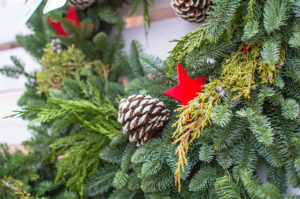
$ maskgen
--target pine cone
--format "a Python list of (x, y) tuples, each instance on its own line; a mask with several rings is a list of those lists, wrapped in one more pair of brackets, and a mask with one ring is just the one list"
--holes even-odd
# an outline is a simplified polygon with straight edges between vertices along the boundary
[(86, 8), (91, 6), (95, 1), (96, 0), (68, 0), (67, 2), (68, 6), (73, 7), (77, 8), (75, 9), (84, 10)]
[(205, 20), (207, 16), (206, 13), (211, 10), (211, 5), (212, 5), (210, 0), (171, 0), (171, 6), (177, 15), (178, 15), (184, 19), (187, 20), (191, 22), (195, 22), (199, 23)]
[(137, 146), (141, 146), (146, 142), (156, 133), (163, 129), (164, 126), (166, 125), (170, 118), (170, 110), (166, 109), (166, 105), (158, 99), (150, 96), (136, 95), (132, 95), (126, 99), (122, 99), (120, 105), (119, 109), (118, 122), (123, 125), (123, 133), (126, 134), (131, 133), (129, 138), (130, 142), (137, 141)]

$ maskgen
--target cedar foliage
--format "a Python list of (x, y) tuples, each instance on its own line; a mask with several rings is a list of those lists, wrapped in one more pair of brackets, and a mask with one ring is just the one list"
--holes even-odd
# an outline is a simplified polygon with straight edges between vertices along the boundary
[[(57, 163), (56, 181), (66, 185), (67, 189), (76, 191), (81, 198), (101, 198), (120, 199), (135, 198), (139, 199), (172, 198), (265, 198), (280, 199), (284, 197), (287, 182), (293, 187), (298, 187), (300, 183), (300, 139), (299, 106), (300, 94), (299, 67), (300, 59), (298, 42), (300, 4), (295, 0), (249, 0), (245, 1), (213, 0), (214, 7), (206, 24), (178, 40), (168, 59), (163, 61), (156, 57), (142, 54), (140, 45), (134, 40), (128, 55), (121, 51), (123, 45), (120, 32), (109, 38), (98, 32), (91, 42), (97, 43), (96, 51), (100, 52), (96, 58), (86, 52), (83, 45), (74, 45), (84, 56), (82, 65), (73, 74), (62, 79), (60, 87), (48, 87), (46, 92), (38, 92), (39, 83), (35, 74), (27, 74), (15, 58), (15, 67), (8, 67), (1, 71), (11, 76), (25, 75), (29, 81), (26, 92), (19, 102), (25, 107), (15, 114), (31, 121), (31, 126), (40, 121), (44, 130), (36, 131), (39, 136), (47, 135), (50, 141), (46, 146), (39, 138), (32, 147), (50, 146), (45, 154), (40, 156)], [(128, 136), (121, 133), (121, 126), (116, 122), (119, 99), (132, 94), (150, 95), (161, 99), (173, 113), (170, 121), (160, 136), (137, 148), (134, 143), (128, 142)], [(209, 76), (204, 89), (188, 106), (178, 108), (178, 103), (162, 93), (177, 84), (176, 73), (173, 68), (178, 60), (184, 65), (191, 78)], [(266, 183), (262, 183), (256, 171), (257, 164), (264, 164), (268, 167)], [(89, 65), (96, 60), (105, 66), (99, 71)], [(241, 53), (246, 44), (252, 47), (245, 54)], [(128, 84), (125, 88), (120, 79), (126, 79)], [(68, 51), (69, 44), (63, 42), (65, 46), (62, 51)], [(26, 183), (21, 176), (11, 176), (15, 179), (20, 179)], [(287, 194), (286, 198), (298, 198)], [(46, 55), (43, 51), (40, 58)], [(289, 183), (286, 175), (290, 176)]]

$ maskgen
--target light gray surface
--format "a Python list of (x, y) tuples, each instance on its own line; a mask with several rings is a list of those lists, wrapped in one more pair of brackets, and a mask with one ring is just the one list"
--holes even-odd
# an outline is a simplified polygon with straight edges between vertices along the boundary
[(144, 52), (150, 54), (158, 56), (162, 58), (166, 58), (168, 56), (168, 52), (175, 46), (175, 43), (170, 41), (175, 39), (179, 39), (188, 33), (194, 30), (199, 24), (195, 24), (189, 23), (179, 18), (173, 18), (171, 19), (165, 20), (153, 23), (151, 25), (149, 33), (147, 38), (145, 35), (144, 27), (140, 26), (124, 30), (123, 34), (125, 41), (125, 51), (129, 52), (130, 42), (133, 40), (138, 40), (142, 45), (144, 49)]
[(23, 1), (19, 1), (20, 5), (17, 4), (17, 2), (18, 1), (14, 0), (16, 3), (12, 4), (13, 3), (9, 4), (11, 6), (5, 7), (0, 7), (0, 28), (1, 26), (0, 33), (0, 44), (14, 41), (15, 39), (15, 35), (20, 34), (26, 34), (30, 33), (30, 30), (24, 25), (22, 25), (20, 17), (23, 10), (23, 6), (22, 5)]
[(2, 118), (12, 114), (12, 111), (15, 110), (19, 109), (19, 108), (16, 103), (18, 99), (19, 99), (23, 92), (22, 90), (19, 91), (13, 91), (2, 93), (0, 93), (0, 143), (16, 144), (20, 144), (23, 141), (29, 139), (31, 135), (30, 134), (27, 129), (27, 122), (21, 119), (17, 118), (13, 118), (5, 119)]
[[(17, 118), (2, 119), (4, 117), (12, 114), (14, 110), (21, 109), (17, 105), (17, 101), (21, 96), (24, 91), (25, 87), (24, 85), (26, 81), (25, 78), (22, 77), (18, 79), (8, 78), (0, 74), (0, 143), (5, 142), (9, 144), (20, 144), (21, 142), (30, 138), (30, 134), (27, 129), (27, 122)], [(21, 48), (18, 48), (5, 51), (0, 51), (0, 67), (12, 64), (9, 57), (12, 55), (14, 55), (21, 59), (25, 66), (25, 70), (28, 72), (35, 70), (39, 68), (39, 64), (27, 53)]]
[[(27, 72), (31, 72), (40, 68), (39, 64), (34, 60), (34, 58), (29, 55), (24, 49), (20, 48), (14, 48), (16, 49), (12, 49), (4, 51), (0, 51), (0, 68), (1, 68), (6, 65), (12, 65), (12, 63), (10, 59), (10, 56), (15, 56), (25, 65), (25, 69)], [(9, 78), (2, 75), (0, 75), (0, 93), (7, 91), (23, 89), (25, 88), (24, 83), (25, 85), (26, 79), (22, 77), (18, 79)]]

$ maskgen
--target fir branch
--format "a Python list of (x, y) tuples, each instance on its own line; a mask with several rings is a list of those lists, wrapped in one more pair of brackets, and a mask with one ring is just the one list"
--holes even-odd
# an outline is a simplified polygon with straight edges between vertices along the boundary
[(208, 163), (213, 159), (215, 155), (215, 150), (214, 152), (213, 146), (208, 145), (204, 145), (200, 148), (199, 155), (199, 160)]
[(280, 191), (281, 193), (285, 193), (287, 186), (287, 177), (285, 168), (277, 168), (270, 166), (267, 174), (267, 178), (268, 182), (272, 184), (277, 187)]
[(238, 179), (239, 173), (239, 172), (241, 169), (245, 169), (248, 171), (255, 171), (255, 170), (257, 163), (257, 158), (258, 160), (256, 148), (251, 144), (251, 141), (254, 139), (245, 138), (244, 140), (236, 144), (230, 152), (230, 159), (228, 159), (235, 163), (233, 163), (233, 172), (232, 172), (235, 179)]
[(143, 68), (141, 64), (139, 59), (139, 55), (141, 52), (142, 51), (140, 43), (137, 42), (139, 41), (132, 40), (130, 46), (130, 51), (129, 55), (130, 61), (130, 66), (133, 73), (136, 78), (144, 76), (144, 73)]
[(120, 189), (124, 187), (126, 184), (128, 180), (129, 176), (125, 170), (119, 169), (121, 170), (117, 171), (113, 180), (113, 185), (116, 189)]
[(294, 33), (293, 34), (293, 35), (289, 41), (289, 45), (292, 47), (296, 48), (300, 47), (300, 32), (296, 32)]
[(133, 198), (136, 194), (136, 192), (133, 192), (133, 193), (126, 188), (122, 188), (124, 189), (116, 189), (109, 195), (108, 199), (124, 199)]
[(286, 24), (287, 19), (288, 21), (290, 8), (289, 5), (288, 0), (268, 0), (265, 5), (264, 8), (264, 27), (268, 34), (269, 34), (276, 30), (280, 30), (280, 27)]
[(253, 111), (252, 109), (248, 108), (247, 110), (243, 110), (238, 112), (239, 115), (247, 118), (250, 124), (249, 128), (253, 133), (258, 141), (268, 146), (272, 145), (273, 141), (273, 135), (274, 137), (273, 129), (272, 129), (270, 121), (266, 117), (259, 114)]
[(98, 15), (100, 19), (106, 22), (107, 23), (111, 24), (115, 24), (117, 23), (119, 19), (117, 18), (116, 13), (111, 9), (113, 8), (105, 7), (100, 9), (99, 10)]
[[(141, 188), (144, 192), (152, 193), (155, 192), (160, 192), (165, 191), (170, 189), (174, 183), (172, 175), (172, 173), (169, 169), (168, 167), (164, 167), (160, 172), (152, 176), (142, 179)], [(153, 180), (154, 179), (156, 180)]]
[(233, 180), (231, 176), (227, 174), (227, 175), (224, 176), (216, 179), (215, 186), (216, 191), (220, 199), (241, 199), (240, 189), (236, 183)]
[(136, 151), (136, 147), (134, 143), (128, 143), (128, 145), (125, 150), (122, 157), (121, 166), (122, 170), (127, 171), (130, 167), (131, 162), (131, 158), (135, 151)]
[(236, 13), (237, 8), (240, 6), (240, 0), (233, 0), (235, 1), (229, 0), (215, 0), (214, 2), (215, 6), (212, 6), (213, 9), (209, 14), (210, 17), (207, 23), (207, 38), (210, 42), (214, 43), (217, 42), (220, 37), (224, 32), (225, 30), (233, 32), (233, 30), (230, 30), (231, 26), (230, 28), (231, 23), (233, 20)]
[(249, 40), (255, 36), (259, 31), (259, 25), (257, 21), (253, 20), (249, 21), (248, 21), (244, 28), (244, 36), (243, 36), (245, 40)]
[(299, 115), (299, 103), (298, 103), (293, 99), (286, 99), (282, 104), (282, 115), (287, 119), (296, 119)]
[(280, 52), (279, 51), (279, 47), (277, 43), (276, 42), (268, 41), (264, 43), (263, 46), (261, 53), (261, 55), (264, 61), (264, 63), (271, 65), (275, 65), (278, 61), (279, 60), (279, 56)]
[(231, 119), (232, 115), (232, 113), (228, 106), (224, 105), (217, 105), (214, 107), (214, 111), (215, 112), (211, 113), (211, 118), (214, 124), (218, 125), (222, 127), (224, 127), (228, 124)]
[(98, 171), (85, 181), (85, 196), (96, 196), (103, 193), (107, 192), (112, 186), (113, 178), (118, 169), (116, 166), (110, 165), (106, 169), (105, 167), (101, 167)]
[(22, 75), (23, 75), (30, 80), (34, 80), (36, 75), (28, 73), (25, 71), (25, 67), (23, 63), (17, 57), (13, 56), (11, 56), (10, 59), (13, 64), (13, 66), (4, 66), (0, 68), (0, 73), (8, 77), (14, 78), (18, 78)]
[(200, 168), (200, 169), (193, 177), (190, 182), (189, 186), (189, 190), (192, 191), (203, 191), (214, 185), (216, 178), (217, 180), (218, 174), (218, 173), (216, 169), (212, 167), (202, 167), (204, 168)]
[(258, 179), (252, 177), (252, 175), (250, 171), (245, 170), (241, 170), (240, 173), (241, 180), (243, 183), (248, 193), (251, 197), (255, 198), (259, 197), (257, 193), (257, 191), (259, 188), (258, 182), (259, 183)]
[(158, 172), (162, 169), (162, 165), (163, 165), (166, 153), (166, 147), (165, 147), (162, 145), (161, 144), (158, 148), (154, 149), (144, 162), (141, 169), (141, 176), (145, 177), (149, 177), (155, 174), (160, 173)]
[(140, 60), (143, 66), (143, 68), (145, 72), (155, 76), (156, 78), (169, 81), (171, 82), (175, 81), (173, 79), (165, 76), (165, 75), (168, 71), (168, 69), (164, 62), (158, 57), (147, 55), (142, 54), (140, 57)]

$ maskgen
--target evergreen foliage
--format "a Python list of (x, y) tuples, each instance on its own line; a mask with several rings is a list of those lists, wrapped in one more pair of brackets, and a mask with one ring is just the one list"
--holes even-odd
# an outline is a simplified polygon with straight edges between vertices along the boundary
[(67, 191), (64, 187), (62, 181), (54, 182), (57, 171), (55, 164), (56, 160), (47, 158), (51, 149), (47, 146), (55, 140), (45, 131), (45, 127), (38, 126), (36, 127), (31, 127), (34, 137), (30, 140), (24, 142), (24, 146), (29, 149), (28, 154), (23, 154), (25, 152), (17, 151), (12, 154), (7, 146), (2, 144), (0, 152), (1, 171), (0, 176), (0, 197), (4, 199), (23, 198), (67, 198), (74, 199), (78, 198), (76, 193)]
[[(42, 65), (42, 71), (34, 74), (27, 74), (19, 61), (13, 57), (15, 66), (3, 68), (0, 72), (12, 77), (23, 75), (28, 78), (27, 90), (19, 102), (23, 107), (16, 115), (29, 120), (35, 136), (28, 143), (32, 152), (27, 156), (20, 153), (9, 154), (5, 148), (1, 160), (9, 170), (2, 169), (1, 179), (5, 176), (12, 182), (19, 184), (20, 189), (34, 197), (71, 198), (76, 194), (61, 188), (64, 184), (68, 190), (74, 191), (82, 198), (136, 198), (140, 199), (171, 198), (225, 198), (264, 198), (280, 199), (284, 198), (287, 182), (293, 187), (298, 187), (300, 183), (300, 120), (299, 113), (300, 91), (299, 67), (300, 59), (298, 41), (300, 6), (298, 1), (284, 0), (252, 0), (244, 1), (214, 0), (213, 10), (205, 24), (182, 38), (171, 52), (169, 58), (165, 62), (153, 56), (144, 55), (138, 41), (133, 41), (128, 55), (121, 50), (124, 45), (120, 31), (113, 35), (109, 35), (109, 29), (120, 22), (114, 15), (115, 1), (98, 1), (95, 8), (80, 14), (80, 18), (87, 24), (94, 24), (98, 27), (92, 32), (78, 33), (83, 30), (64, 25), (68, 30), (81, 36), (61, 39), (63, 47), (60, 53), (51, 51), (50, 47), (36, 54)], [(128, 141), (128, 135), (122, 134), (122, 126), (117, 122), (118, 106), (120, 99), (132, 94), (141, 94), (159, 98), (172, 112), (171, 120), (161, 133), (141, 147), (137, 147)], [(194, 78), (205, 76), (209, 77), (202, 92), (186, 106), (178, 107), (178, 103), (162, 93), (177, 84), (176, 73), (173, 68), (176, 61), (181, 62), (190, 76)], [(262, 183), (257, 174), (256, 169), (259, 164), (265, 164), (267, 168), (267, 182)], [(41, 78), (42, 73), (49, 74), (54, 72), (59, 76), (59, 86), (49, 84), (49, 77)], [(29, 172), (27, 166), (15, 169), (15, 160), (30, 165), (36, 165), (37, 170)], [(14, 191), (0, 184), (1, 193), (9, 193), (12, 199)], [(62, 19), (62, 13), (51, 13), (52, 18)], [(51, 39), (41, 41), (43, 49)], [(85, 20), (84, 14), (90, 15), (91, 21)], [(26, 162), (28, 158), (33, 158), (34, 163)], [(33, 18), (35, 24), (40, 24), (40, 20)], [(137, 8), (139, 1), (134, 4), (133, 11)], [(288, 194), (286, 198), (298, 198)], [(46, 89), (40, 89), (43, 84), (47, 85)], [(49, 35), (53, 35), (53, 30), (49, 30)], [(77, 58), (69, 56), (77, 53)], [(35, 127), (36, 122), (42, 126)], [(74, 59), (77, 65), (72, 65)], [(65, 69), (74, 66), (72, 70)], [(92, 49), (90, 53), (86, 49)]]
[(144, 25), (146, 33), (147, 36), (150, 26), (151, 22), (149, 8), (152, 3), (153, 7), (155, 4), (155, 0), (134, 0), (134, 3), (132, 9), (130, 11), (129, 16), (132, 16), (137, 9), (141, 3), (142, 1), (143, 5), (144, 21), (145, 23)]
[[(188, 106), (180, 108), (179, 120), (175, 124), (177, 128), (174, 134), (175, 139), (174, 143), (178, 143), (177, 152), (180, 156), (177, 164), (178, 168), (175, 174), (176, 182), (180, 177), (180, 173), (183, 172), (182, 167), (188, 162), (185, 158), (190, 142), (199, 137), (202, 141), (210, 137), (215, 137), (204, 144), (212, 144), (213, 148), (209, 148), (210, 145), (203, 145), (199, 158), (205, 162), (210, 161), (208, 154), (204, 159), (204, 153), (216, 154), (216, 159), (221, 166), (227, 169), (232, 167), (232, 174), (234, 178), (239, 179), (241, 169), (247, 169), (250, 173), (246, 174), (251, 176), (257, 163), (257, 154), (265, 159), (270, 168), (285, 169), (281, 174), (285, 176), (284, 172), (293, 170), (291, 165), (284, 161), (291, 157), (284, 153), (282, 143), (290, 143), (289, 137), (297, 136), (297, 131), (291, 131), (287, 134), (283, 133), (288, 121), (295, 121), (294, 125), (299, 126), (296, 118), (299, 118), (299, 99), (295, 98), (299, 90), (299, 86), (296, 82), (297, 77), (286, 79), (285, 72), (290, 67), (289, 60), (297, 60), (299, 56), (294, 53), (299, 50), (289, 42), (295, 40), (296, 36), (285, 34), (285, 30), (288, 25), (297, 29), (297, 16), (292, 14), (295, 7), (294, 2), (290, 1), (250, 1), (228, 5), (226, 1), (215, 1), (214, 11), (209, 13), (210, 18), (205, 25), (205, 27), (182, 38), (171, 52), (168, 63), (173, 65), (175, 56), (180, 61), (191, 62), (189, 55), (190, 51), (198, 50), (200, 53), (221, 41), (228, 42), (231, 37), (239, 40), (232, 55), (223, 54), (223, 61), (215, 58), (214, 68), (221, 67), (221, 73), (216, 71), (209, 74), (211, 78), (205, 86), (204, 92), (199, 94)], [(270, 171), (272, 177), (267, 177), (274, 185), (268, 184), (261, 187), (259, 192), (252, 193), (251, 189), (245, 189), (251, 197), (267, 198), (265, 197), (277, 198), (281, 195), (276, 186), (280, 189), (285, 179), (276, 177), (277, 172)], [(229, 132), (223, 135), (217, 130), (219, 134), (215, 135), (214, 131), (220, 127), (224, 129), (228, 128)], [(238, 126), (239, 120), (244, 127), (242, 130), (230, 128), (231, 125)], [(217, 91), (217, 87), (221, 88), (226, 96), (221, 98)], [(291, 91), (286, 85), (292, 83), (297, 89)], [(205, 62), (198, 62), (198, 68), (207, 67)], [(237, 143), (229, 148), (225, 147), (227, 142)], [(231, 186), (232, 193), (236, 193), (237, 187)], [(294, 97), (285, 94), (293, 91)], [(225, 157), (230, 164), (221, 159)], [(200, 109), (195, 105), (200, 102)], [(181, 43), (189, 44), (181, 47)], [(190, 124), (184, 125), (188, 119)], [(294, 64), (293, 71), (298, 67)], [(237, 144), (244, 142), (244, 146)], [(267, 193), (267, 189), (274, 190)], [(197, 45), (188, 45), (192, 42)], [(213, 108), (208, 108), (209, 103)], [(192, 40), (196, 37), (200, 40)], [(217, 25), (219, 20), (222, 24)], [(233, 103), (232, 107), (228, 101)], [(170, 65), (170, 70), (174, 67)], [(243, 133), (242, 137), (237, 137)], [(289, 44), (292, 48), (287, 47)], [(246, 49), (245, 53), (241, 52)]]

